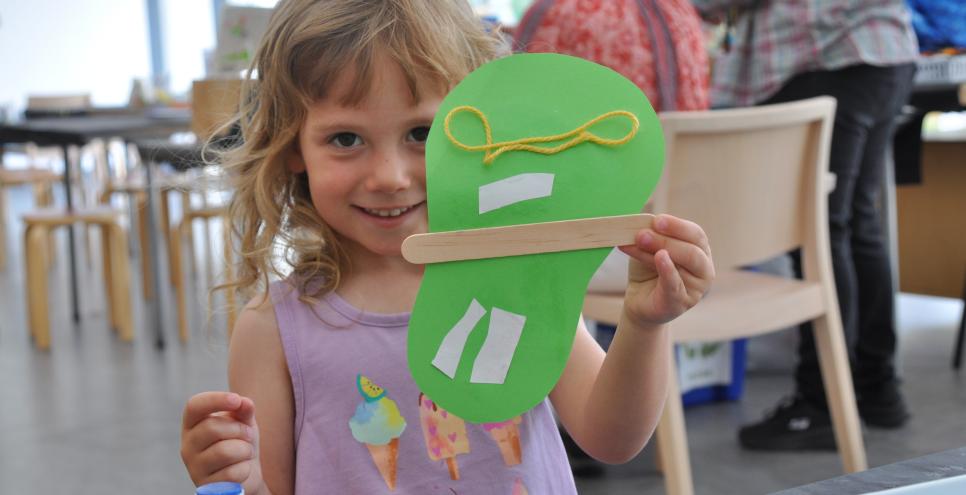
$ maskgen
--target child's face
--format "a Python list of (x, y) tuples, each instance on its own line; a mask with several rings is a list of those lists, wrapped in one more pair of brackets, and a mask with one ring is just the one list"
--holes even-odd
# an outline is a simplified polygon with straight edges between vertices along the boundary
[(424, 94), (420, 102), (414, 105), (401, 68), (389, 60), (377, 58), (372, 88), (366, 98), (358, 106), (344, 106), (340, 100), (354, 82), (353, 77), (343, 76), (333, 86), (330, 97), (309, 107), (306, 119), (301, 128), (298, 141), (300, 156), (295, 156), (290, 165), (293, 171), (307, 173), (313, 205), (324, 221), (347, 241), (349, 250), (354, 256), (367, 252), (382, 256), (399, 256), (402, 241), (410, 235), (427, 232), (425, 169), (424, 152), (429, 128), (443, 95)]

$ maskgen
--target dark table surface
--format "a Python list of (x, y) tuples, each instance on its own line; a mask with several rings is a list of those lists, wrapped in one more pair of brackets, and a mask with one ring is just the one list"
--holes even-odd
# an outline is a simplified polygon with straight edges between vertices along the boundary
[(0, 144), (31, 142), (44, 146), (55, 145), (83, 145), (95, 138), (118, 137), (130, 140), (148, 137), (163, 137), (176, 132), (189, 130), (191, 114), (187, 109), (174, 109), (169, 111), (148, 111), (132, 114), (98, 114), (30, 119), (14, 123), (0, 124)]

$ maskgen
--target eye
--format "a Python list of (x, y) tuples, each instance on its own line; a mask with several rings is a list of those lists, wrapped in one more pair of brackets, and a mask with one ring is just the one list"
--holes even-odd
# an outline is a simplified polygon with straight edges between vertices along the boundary
[(413, 129), (409, 132), (408, 138), (412, 141), (420, 143), (424, 143), (427, 139), (430, 128), (427, 126), (421, 126)]
[(357, 134), (349, 132), (341, 132), (334, 135), (330, 138), (329, 142), (339, 148), (349, 148), (361, 145), (362, 144), (362, 140)]

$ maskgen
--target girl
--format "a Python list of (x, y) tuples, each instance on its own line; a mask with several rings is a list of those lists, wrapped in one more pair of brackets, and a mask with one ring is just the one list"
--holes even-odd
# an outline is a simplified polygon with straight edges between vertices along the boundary
[[(242, 118), (244, 144), (225, 159), (237, 182), (232, 205), (233, 231), (240, 239), (241, 260), (235, 287), (268, 291), (253, 298), (239, 317), (229, 347), (229, 392), (208, 392), (193, 396), (185, 407), (181, 455), (195, 484), (224, 480), (242, 482), (248, 495), (307, 493), (576, 493), (549, 401), (508, 422), (484, 425), (464, 424), (418, 392), (406, 368), (405, 346), (407, 322), (424, 271), (400, 257), (402, 240), (427, 229), (424, 142), (436, 110), (446, 92), (475, 67), (496, 55), (499, 42), (486, 33), (465, 3), (448, 0), (282, 0), (254, 61), (258, 76)], [(651, 229), (638, 233), (636, 245), (621, 248), (634, 258), (621, 327), (606, 358), (580, 321), (569, 361), (549, 400), (565, 428), (588, 453), (605, 462), (624, 462), (636, 456), (652, 433), (666, 396), (669, 340), (664, 324), (694, 305), (707, 289), (714, 274), (706, 235), (697, 225), (662, 214)], [(269, 273), (280, 276), (275, 249), (281, 244), (290, 275), (269, 284)]]

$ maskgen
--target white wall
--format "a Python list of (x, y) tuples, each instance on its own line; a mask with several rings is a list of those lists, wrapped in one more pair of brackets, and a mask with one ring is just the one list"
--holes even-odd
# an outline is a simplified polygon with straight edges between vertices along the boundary
[(147, 79), (150, 72), (149, 43), (144, 0), (0, 0), (0, 105), (19, 112), (25, 106), (27, 94), (91, 93), (95, 105), (120, 105), (126, 103), (134, 77)]
[(210, 0), (160, 0), (162, 17), (164, 51), (168, 75), (168, 87), (174, 96), (179, 97), (187, 94), (190, 90), (192, 81), (205, 77), (205, 66), (204, 51), (213, 49), (215, 41), (214, 11)]

